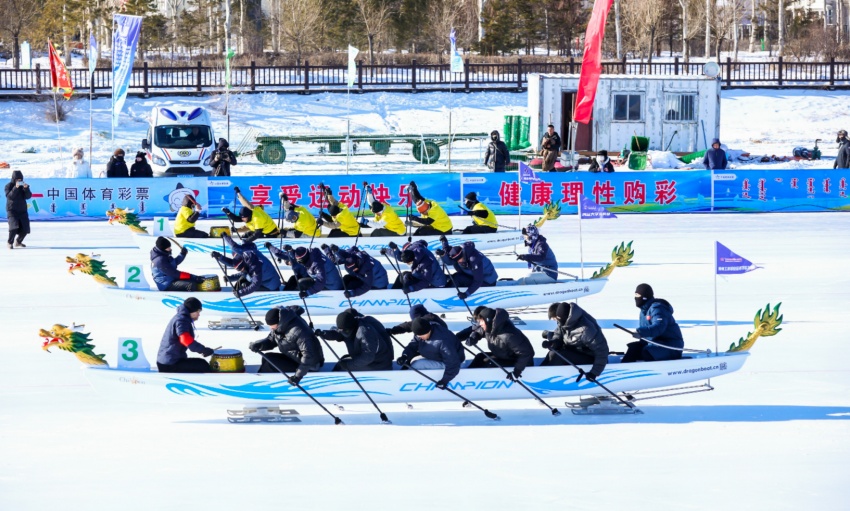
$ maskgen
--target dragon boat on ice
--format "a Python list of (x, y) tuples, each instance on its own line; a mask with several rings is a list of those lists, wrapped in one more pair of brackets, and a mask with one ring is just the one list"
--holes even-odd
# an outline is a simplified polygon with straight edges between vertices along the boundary
[[(480, 288), (464, 301), (459, 298), (455, 288), (428, 288), (406, 295), (399, 289), (374, 289), (361, 296), (346, 299), (342, 291), (322, 291), (306, 298), (307, 305), (314, 316), (336, 315), (342, 310), (353, 307), (363, 314), (406, 314), (412, 305), (421, 304), (433, 313), (460, 312), (482, 305), (494, 308), (513, 309), (547, 304), (559, 301), (567, 301), (601, 292), (615, 268), (631, 265), (634, 253), (630, 243), (622, 243), (611, 251), (612, 261), (597, 271), (588, 279), (562, 279), (553, 283), (530, 285), (518, 285), (512, 281), (499, 281), (496, 286)], [(247, 310), (252, 314), (262, 314), (272, 307), (301, 304), (298, 291), (260, 291), (241, 297), (235, 296), (231, 287), (223, 287), (217, 291), (182, 292), (174, 291), (159, 291), (143, 278), (143, 266), (137, 266), (134, 287), (119, 286), (116, 280), (109, 276), (104, 262), (92, 256), (78, 254), (74, 257), (66, 257), (70, 272), (78, 271), (90, 275), (99, 283), (104, 285), (102, 289), (108, 296), (162, 304), (174, 309), (192, 295), (200, 300), (205, 311), (224, 314), (242, 313)]]
[[(86, 367), (85, 373), (92, 386), (101, 394), (121, 401), (167, 403), (203, 403), (251, 407), (314, 404), (305, 392), (289, 383), (282, 373), (258, 373), (258, 365), (238, 366), (245, 372), (190, 374), (163, 373), (153, 370), (135, 370), (109, 367), (102, 355), (95, 354), (91, 339), (77, 328), (55, 325), (51, 330), (40, 330), (39, 335), (44, 338), (43, 349), (55, 348), (73, 353)], [(574, 366), (539, 366), (539, 358), (523, 372), (522, 384), (545, 399), (594, 395), (597, 400), (610, 399), (610, 395), (631, 401), (646, 399), (643, 395), (653, 393), (654, 398), (702, 391), (684, 385), (733, 373), (743, 366), (757, 338), (776, 335), (782, 322), (778, 304), (771, 310), (769, 304), (755, 315), (754, 330), (722, 353), (687, 352), (678, 360), (621, 363), (621, 354), (610, 354), (608, 364), (596, 383), (585, 380), (577, 381), (578, 371)], [(308, 373), (299, 384), (319, 402), (341, 406), (347, 404), (369, 404), (368, 397), (379, 403), (451, 402), (459, 400), (455, 394), (436, 388), (435, 384), (411, 369), (355, 372), (356, 382), (348, 373), (331, 371), (335, 362), (327, 362), (320, 371)], [(468, 400), (530, 399), (529, 392), (516, 382), (507, 379), (499, 368), (468, 368), (468, 359), (455, 379), (448, 386)], [(429, 378), (439, 379), (443, 370), (422, 370)], [(701, 385), (702, 390), (713, 390), (709, 385)], [(589, 366), (577, 366), (587, 372)], [(139, 353), (136, 345), (131, 353)]]

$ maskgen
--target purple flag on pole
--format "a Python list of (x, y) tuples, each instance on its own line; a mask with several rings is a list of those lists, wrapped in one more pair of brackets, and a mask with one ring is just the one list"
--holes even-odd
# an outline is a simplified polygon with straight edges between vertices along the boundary
[(589, 199), (583, 194), (579, 194), (581, 217), (583, 219), (616, 218), (616, 215), (612, 213), (602, 206)]
[(542, 181), (536, 174), (532, 168), (523, 162), (519, 162), (519, 179), (521, 184), (530, 184)]
[(730, 249), (716, 241), (716, 272), (718, 275), (731, 274), (742, 274), (760, 268), (748, 260), (731, 251)]

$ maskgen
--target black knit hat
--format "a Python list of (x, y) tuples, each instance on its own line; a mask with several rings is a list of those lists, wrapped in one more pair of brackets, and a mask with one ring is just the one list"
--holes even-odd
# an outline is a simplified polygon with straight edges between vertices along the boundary
[(370, 208), (373, 213), (377, 213), (382, 212), (384, 208), (382, 203), (378, 201), (373, 201), (370, 207)]
[(420, 317), (413, 320), (412, 325), (412, 331), (414, 335), (419, 336), (425, 335), (431, 332), (432, 328), (430, 322), (425, 319)]
[(415, 259), (415, 255), (413, 251), (409, 250), (404, 250), (401, 254), (401, 261), (405, 263), (410, 263), (414, 261)]
[(488, 331), (492, 328), (492, 323), (494, 318), (496, 314), (495, 310), (491, 308), (484, 308), (479, 314), (479, 318), (484, 320)]
[(463, 255), (463, 248), (459, 246), (455, 246), (450, 249), (448, 256), (449, 255), (450, 259), (455, 260), (456, 260), (460, 259)]
[(278, 325), (280, 320), (280, 310), (277, 308), (273, 308), (266, 312), (265, 321), (267, 325)]
[(357, 316), (357, 312), (353, 309), (347, 309), (339, 314), (336, 319), (336, 324), (338, 329), (343, 332), (350, 332), (356, 329), (358, 325)]
[(653, 290), (650, 285), (643, 283), (637, 286), (635, 293), (642, 297), (646, 300), (652, 299), (654, 298), (654, 294)]
[(477, 202), (478, 201), (476, 192), (470, 192), (466, 194), (464, 198), (469, 201), (473, 201)]
[(308, 258), (309, 250), (305, 247), (297, 247), (294, 252), (296, 259), (300, 262), (305, 263), (310, 260)]
[(252, 211), (250, 208), (246, 207), (242, 207), (240, 211), (240, 218), (245, 218), (249, 221), (251, 220), (252, 216)]
[(338, 205), (334, 204), (328, 207), (328, 211), (330, 215), (335, 217), (336, 216), (340, 214), (341, 210), (341, 209)]
[(571, 311), (572, 304), (568, 303), (569, 302), (565, 302), (559, 304), (556, 311), (556, 316), (561, 319), (562, 322), (567, 320)]
[(188, 297), (183, 303), (184, 308), (190, 313), (198, 312), (202, 310), (202, 304), (197, 298), (193, 297)]
[(488, 308), (485, 306), (481, 305), (475, 308), (473, 312), (473, 319), (477, 320), (480, 316), (481, 312)]
[(171, 247), (171, 242), (167, 239), (164, 237), (159, 236), (161, 237), (158, 237), (155, 243), (156, 247), (164, 251), (170, 247)]

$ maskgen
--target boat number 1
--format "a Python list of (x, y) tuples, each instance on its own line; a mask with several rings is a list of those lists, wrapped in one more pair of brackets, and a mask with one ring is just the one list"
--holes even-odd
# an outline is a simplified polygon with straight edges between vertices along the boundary
[(159, 227), (159, 231), (163, 231), (164, 229), (164, 218), (160, 218), (158, 219)]
[(121, 356), (126, 361), (133, 361), (137, 359), (139, 355), (138, 350), (139, 345), (137, 341), (132, 339), (126, 339), (122, 344), (123, 348)]

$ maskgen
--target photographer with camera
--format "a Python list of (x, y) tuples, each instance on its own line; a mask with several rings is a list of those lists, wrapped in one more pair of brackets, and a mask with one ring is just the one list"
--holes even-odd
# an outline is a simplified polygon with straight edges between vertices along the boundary
[(23, 240), (26, 235), (30, 233), (30, 223), (27, 208), (27, 200), (32, 199), (32, 193), (28, 184), (24, 182), (24, 178), (22, 172), (17, 170), (12, 172), (10, 183), (5, 184), (6, 208), (9, 230), (7, 245), (8, 249), (25, 247)]
[(213, 168), (212, 175), (215, 176), (230, 176), (231, 174), (230, 169), (231, 165), (237, 165), (237, 160), (235, 154), (229, 150), (229, 144), (227, 140), (223, 138), (220, 138), (216, 149), (213, 153), (211, 164)]

